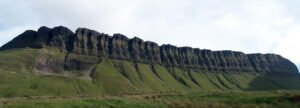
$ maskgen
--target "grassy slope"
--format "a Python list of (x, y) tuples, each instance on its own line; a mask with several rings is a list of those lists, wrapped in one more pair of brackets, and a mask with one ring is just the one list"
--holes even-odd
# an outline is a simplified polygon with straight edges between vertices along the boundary
[[(24, 49), (19, 49), (4, 51), (0, 52), (0, 77), (1, 75), (0, 82), (0, 96), (3, 97), (24, 96), (39, 95), (70, 95), (90, 93), (98, 93), (98, 88), (94, 85), (93, 85), (91, 81), (83, 80), (76, 78), (67, 77), (61, 76), (51, 76), (49, 75), (45, 76), (41, 76), (33, 72), (33, 69), (35, 64), (35, 60), (41, 52), (43, 50), (37, 50), (26, 48)], [(52, 55), (58, 59), (63, 56), (57, 51), (51, 50)], [(42, 49), (45, 50), (47, 49)]]
[[(22, 49), (17, 49), (2, 51), (0, 53), (0, 96), (3, 97), (22, 96), (33, 95), (67, 95), (88, 94), (111, 93), (145, 92), (157, 92), (180, 91), (225, 91), (232, 90), (236, 91), (243, 90), (265, 90), (288, 89), (300, 89), (299, 82), (300, 84), (300, 79), (296, 76), (286, 76), (282, 77), (280, 76), (260, 75), (253, 73), (230, 74), (220, 73), (216, 73), (201, 71), (189, 71), (176, 68), (168, 68), (156, 64), (152, 65), (118, 60), (112, 60), (105, 58), (102, 59), (101, 63), (97, 64), (93, 74), (93, 80), (86, 79), (82, 79), (72, 76), (64, 77), (63, 75), (59, 76), (50, 75), (46, 76), (42, 76), (33, 72), (36, 58), (42, 53), (50, 54), (55, 59), (62, 60), (65, 54), (56, 49), (36, 49), (24, 48)], [(91, 61), (95, 58), (87, 57), (79, 57), (83, 59)], [(72, 55), (74, 59), (77, 55)]]
[(1, 51), (0, 56), (0, 70), (1, 72), (5, 72), (12, 73), (12, 74), (16, 73), (26, 76), (28, 72), (29, 73), (31, 72), (32, 68), (35, 64), (35, 57), (39, 55), (38, 50), (31, 49), (25, 48), (27, 49), (15, 49), (11, 50)]
[(3, 97), (25, 96), (46, 95), (54, 95), (59, 96), (70, 95), (85, 94), (94, 93), (98, 93), (97, 88), (96, 86), (91, 83), (91, 81), (87, 81), (74, 78), (63, 77), (55, 76), (36, 76), (26, 77), (26, 78), (21, 76), (17, 74), (10, 75), (9, 73), (2, 73), (0, 74), (2, 78), (0, 80), (1, 87), (0, 88), (0, 96)]
[(105, 93), (112, 93), (125, 92), (130, 92), (134, 91), (134, 87), (130, 82), (129, 80), (128, 80), (120, 73), (118, 71), (113, 65), (108, 58), (104, 58), (102, 62), (96, 67), (95, 74), (93, 77), (93, 81), (98, 87), (102, 88)]

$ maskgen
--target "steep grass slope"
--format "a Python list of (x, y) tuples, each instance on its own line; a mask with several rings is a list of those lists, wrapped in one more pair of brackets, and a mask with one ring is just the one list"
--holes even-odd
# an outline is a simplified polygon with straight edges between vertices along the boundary
[(53, 59), (58, 59), (63, 55), (54, 49), (42, 49), (36, 50), (38, 49), (23, 48), (25, 49), (18, 49), (3, 51), (0, 52), (0, 77), (1, 75), (0, 82), (0, 96), (7, 97), (17, 96), (21, 96), (48, 95), (71, 95), (85, 93), (99, 93), (98, 87), (96, 87), (91, 81), (87, 80), (82, 80), (78, 78), (67, 75), (44, 75), (34, 71), (36, 66), (37, 58), (42, 55), (45, 50), (50, 51), (54, 57)]
[[(191, 91), (234, 91), (249, 90), (253, 91), (260, 90), (279, 90), (283, 89), (288, 90), (293, 90), (300, 89), (300, 81), (299, 76), (293, 76), (289, 75), (283, 76), (266, 74), (262, 74), (251, 72), (232, 72), (228, 73), (208, 71), (203, 71), (174, 67), (167, 67), (157, 64), (149, 64), (139, 63), (128, 60), (122, 60), (110, 59), (106, 57), (99, 57), (85, 56), (74, 54), (69, 54), (54, 48), (30, 49), (32, 48), (21, 48), (2, 51), (0, 53), (0, 96), (2, 97), (50, 95), (64, 96), (67, 95), (93, 94), (112, 93), (130, 93), (153, 92), (169, 92), (178, 91), (182, 92)], [(72, 59), (68, 61), (74, 61), (70, 64), (66, 63), (66, 56)], [(45, 65), (50, 65), (57, 68), (54, 69), (45, 68)], [(43, 70), (54, 71), (51, 73), (42, 73)], [(71, 69), (67, 68), (74, 67)]]

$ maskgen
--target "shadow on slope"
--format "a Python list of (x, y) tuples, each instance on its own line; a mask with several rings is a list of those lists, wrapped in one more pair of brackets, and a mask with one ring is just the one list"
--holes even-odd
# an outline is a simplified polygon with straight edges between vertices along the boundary
[(258, 91), (275, 90), (300, 90), (300, 75), (297, 74), (293, 75), (270, 75), (266, 74), (264, 75), (258, 76), (250, 82), (247, 88), (243, 90), (250, 91)]

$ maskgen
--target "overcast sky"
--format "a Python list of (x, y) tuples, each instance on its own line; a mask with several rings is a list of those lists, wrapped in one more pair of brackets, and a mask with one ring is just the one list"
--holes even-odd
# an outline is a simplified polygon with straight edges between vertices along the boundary
[(130, 37), (137, 36), (145, 40), (150, 40), (162, 44), (172, 44), (178, 46), (187, 46), (196, 47), (201, 49), (224, 50), (233, 50), (242, 51), (246, 53), (277, 53), (291, 60), (300, 66), (300, 1), (298, 0), (0, 0), (0, 45), (4, 44), (19, 34), (28, 29), (36, 30), (41, 26), (53, 27), (62, 25), (74, 30), (79, 27), (84, 27), (96, 30), (100, 32), (111, 34), (116, 33), (121, 33)]

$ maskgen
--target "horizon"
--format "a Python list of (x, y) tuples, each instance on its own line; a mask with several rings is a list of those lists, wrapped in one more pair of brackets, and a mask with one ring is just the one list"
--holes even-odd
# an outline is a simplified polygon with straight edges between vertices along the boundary
[(0, 2), (1, 11), (0, 20), (0, 47), (18, 35), (29, 29), (36, 30), (42, 26), (52, 27), (62, 25), (68, 27), (73, 31), (77, 28), (84, 27), (111, 35), (114, 33), (120, 33), (125, 35), (130, 38), (135, 37), (155, 42), (160, 45), (169, 43), (176, 46), (188, 46), (194, 48), (217, 50), (227, 50), (240, 51), (246, 53), (271, 53), (278, 54), (290, 60), (297, 65), (300, 70), (300, 52), (297, 46), (300, 46), (298, 42), (300, 33), (300, 20), (299, 8), (296, 4), (300, 4), (300, 1), (292, 0), (288, 1), (274, 0), (268, 0), (238, 1), (228, 0), (224, 1), (220, 0), (204, 1), (205, 0), (186, 1), (182, 0), (172, 1), (169, 0), (165, 1), (156, 0), (150, 1), (145, 0), (141, 1), (135, 0), (126, 1), (112, 0), (104, 0), (100, 1), (88, 0), (67, 0), (63, 1), (55, 0), (47, 0), (43, 1), (33, 0), (24, 1), (12, 0), (5, 0)]

